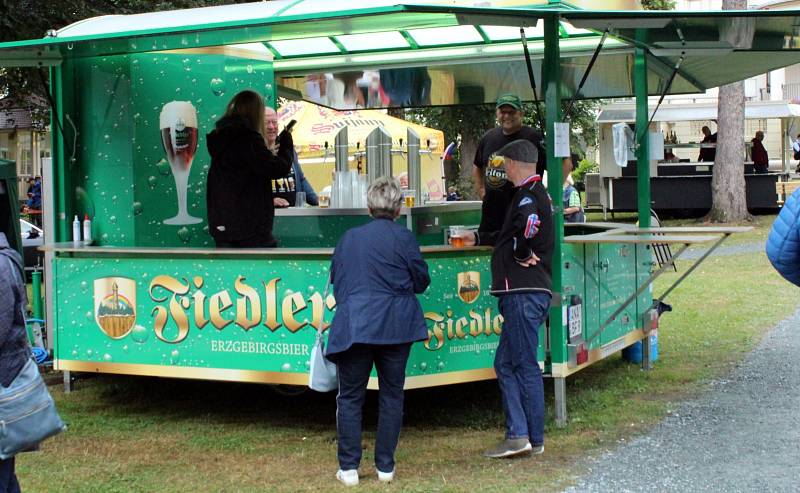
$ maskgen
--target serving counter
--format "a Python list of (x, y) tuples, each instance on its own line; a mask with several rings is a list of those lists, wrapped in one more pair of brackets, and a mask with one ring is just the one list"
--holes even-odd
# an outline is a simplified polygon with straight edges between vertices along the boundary
[[(273, 249), (216, 249), (196, 247), (163, 247), (89, 246), (63, 243), (46, 246), (57, 287), (53, 294), (53, 313), (55, 368), (64, 370), (306, 385), (310, 349), (317, 329), (327, 328), (336, 306), (332, 293), (323, 299), (333, 247), (346, 229), (370, 220), (366, 210), (295, 208), (277, 211), (275, 232), (284, 247)], [(490, 248), (454, 248), (443, 244), (447, 225), (473, 225), (479, 221), (480, 202), (435, 204), (403, 210), (399, 219), (417, 234), (430, 269), (432, 284), (420, 298), (429, 328), (429, 339), (414, 346), (408, 369), (407, 388), (493, 378), (492, 360), (502, 322), (494, 298), (488, 294)]]

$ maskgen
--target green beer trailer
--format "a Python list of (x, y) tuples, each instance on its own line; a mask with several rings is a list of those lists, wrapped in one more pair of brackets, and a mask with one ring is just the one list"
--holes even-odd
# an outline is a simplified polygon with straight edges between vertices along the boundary
[[(255, 87), (273, 106), (279, 96), (300, 98), (338, 108), (472, 104), (492, 103), (500, 93), (513, 92), (544, 103), (550, 185), (555, 210), (554, 295), (548, 326), (540, 328), (539, 363), (555, 383), (557, 423), (566, 423), (565, 377), (646, 337), (657, 323), (657, 304), (667, 293), (652, 293), (652, 282), (692, 242), (719, 242), (737, 229), (688, 228), (679, 230), (651, 228), (647, 138), (638, 137), (637, 203), (640, 219), (638, 227), (601, 223), (564, 226), (560, 204), (564, 126), (572, 99), (636, 96), (636, 128), (648, 128), (647, 97), (652, 94), (697, 92), (800, 61), (796, 12), (689, 12), (593, 11), (547, 1), (500, 1), (487, 8), (466, 2), (343, 2), (283, 0), (262, 3), (91, 19), (49, 33), (45, 39), (0, 44), (0, 65), (37, 67), (52, 89), (53, 166), (45, 171), (46, 288), (49, 335), (59, 370), (304, 385), (307, 380), (308, 356), (316, 330), (326, 328), (335, 309), (335, 298), (324, 295), (332, 249), (345, 229), (369, 220), (366, 209), (291, 209), (278, 212), (275, 229), (282, 247), (268, 250), (216, 250), (206, 228), (205, 185), (209, 162), (204, 139), (236, 91)], [(493, 378), (493, 359), (503, 321), (490, 294), (489, 249), (446, 246), (446, 226), (478, 224), (479, 203), (419, 203), (403, 210), (400, 219), (418, 236), (431, 271), (432, 285), (421, 298), (430, 338), (414, 346), (407, 371), (409, 389)], [(189, 102), (195, 112), (172, 122), (182, 133), (197, 128), (198, 150), (193, 162), (169, 163), (162, 140), (167, 104), (176, 101)], [(75, 242), (72, 224), (87, 215), (91, 220), (92, 243)], [(636, 2), (616, 1), (609, 8), (636, 8)], [(644, 365), (649, 365), (649, 344), (644, 344)]]

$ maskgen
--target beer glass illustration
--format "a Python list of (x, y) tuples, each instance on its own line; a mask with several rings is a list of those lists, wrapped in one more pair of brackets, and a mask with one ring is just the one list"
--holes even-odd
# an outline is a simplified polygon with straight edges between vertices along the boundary
[(198, 134), (196, 109), (190, 102), (178, 101), (172, 101), (163, 106), (160, 116), (160, 126), (162, 141), (175, 182), (178, 201), (178, 211), (176, 216), (164, 220), (163, 224), (174, 225), (199, 224), (203, 219), (189, 215), (187, 208), (188, 181), (191, 167), (196, 151)]

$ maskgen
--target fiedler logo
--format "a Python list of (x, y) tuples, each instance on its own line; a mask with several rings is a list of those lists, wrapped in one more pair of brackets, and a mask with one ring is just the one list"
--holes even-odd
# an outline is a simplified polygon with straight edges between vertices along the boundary
[(135, 309), (136, 305), (136, 284), (134, 280), (121, 277), (108, 277), (94, 280), (94, 310), (96, 323), (106, 335), (114, 339), (120, 339), (126, 336), (135, 325), (136, 315)]
[(457, 274), (458, 288), (458, 295), (461, 300), (468, 304), (475, 302), (479, 296), (480, 292), (480, 273), (476, 271), (470, 271)]

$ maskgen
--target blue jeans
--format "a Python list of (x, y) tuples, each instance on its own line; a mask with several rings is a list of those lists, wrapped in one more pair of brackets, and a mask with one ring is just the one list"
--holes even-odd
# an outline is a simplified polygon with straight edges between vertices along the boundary
[(346, 351), (337, 355), (336, 359), (339, 383), (339, 392), (337, 396), (337, 417), (338, 457), (340, 469), (345, 470), (356, 469), (360, 466), (361, 454), (362, 414), (368, 380), (374, 363), (377, 371), (379, 383), (379, 413), (375, 449), (375, 465), (380, 472), (392, 472), (395, 466), (394, 453), (398, 442), (403, 416), (403, 410), (405, 371), (410, 352), (411, 343), (391, 345), (355, 344)]
[(550, 295), (546, 293), (503, 294), (499, 298), (499, 309), (504, 319), (502, 332), (496, 352), (494, 366), (502, 396), (503, 407), (506, 418), (506, 438), (528, 438), (534, 446), (544, 443), (544, 402), (542, 373), (537, 361), (538, 335), (538, 328), (546, 320), (550, 303)]
[(20, 493), (20, 487), (15, 474), (15, 458), (14, 457), (4, 460), (0, 460), (0, 493)]

